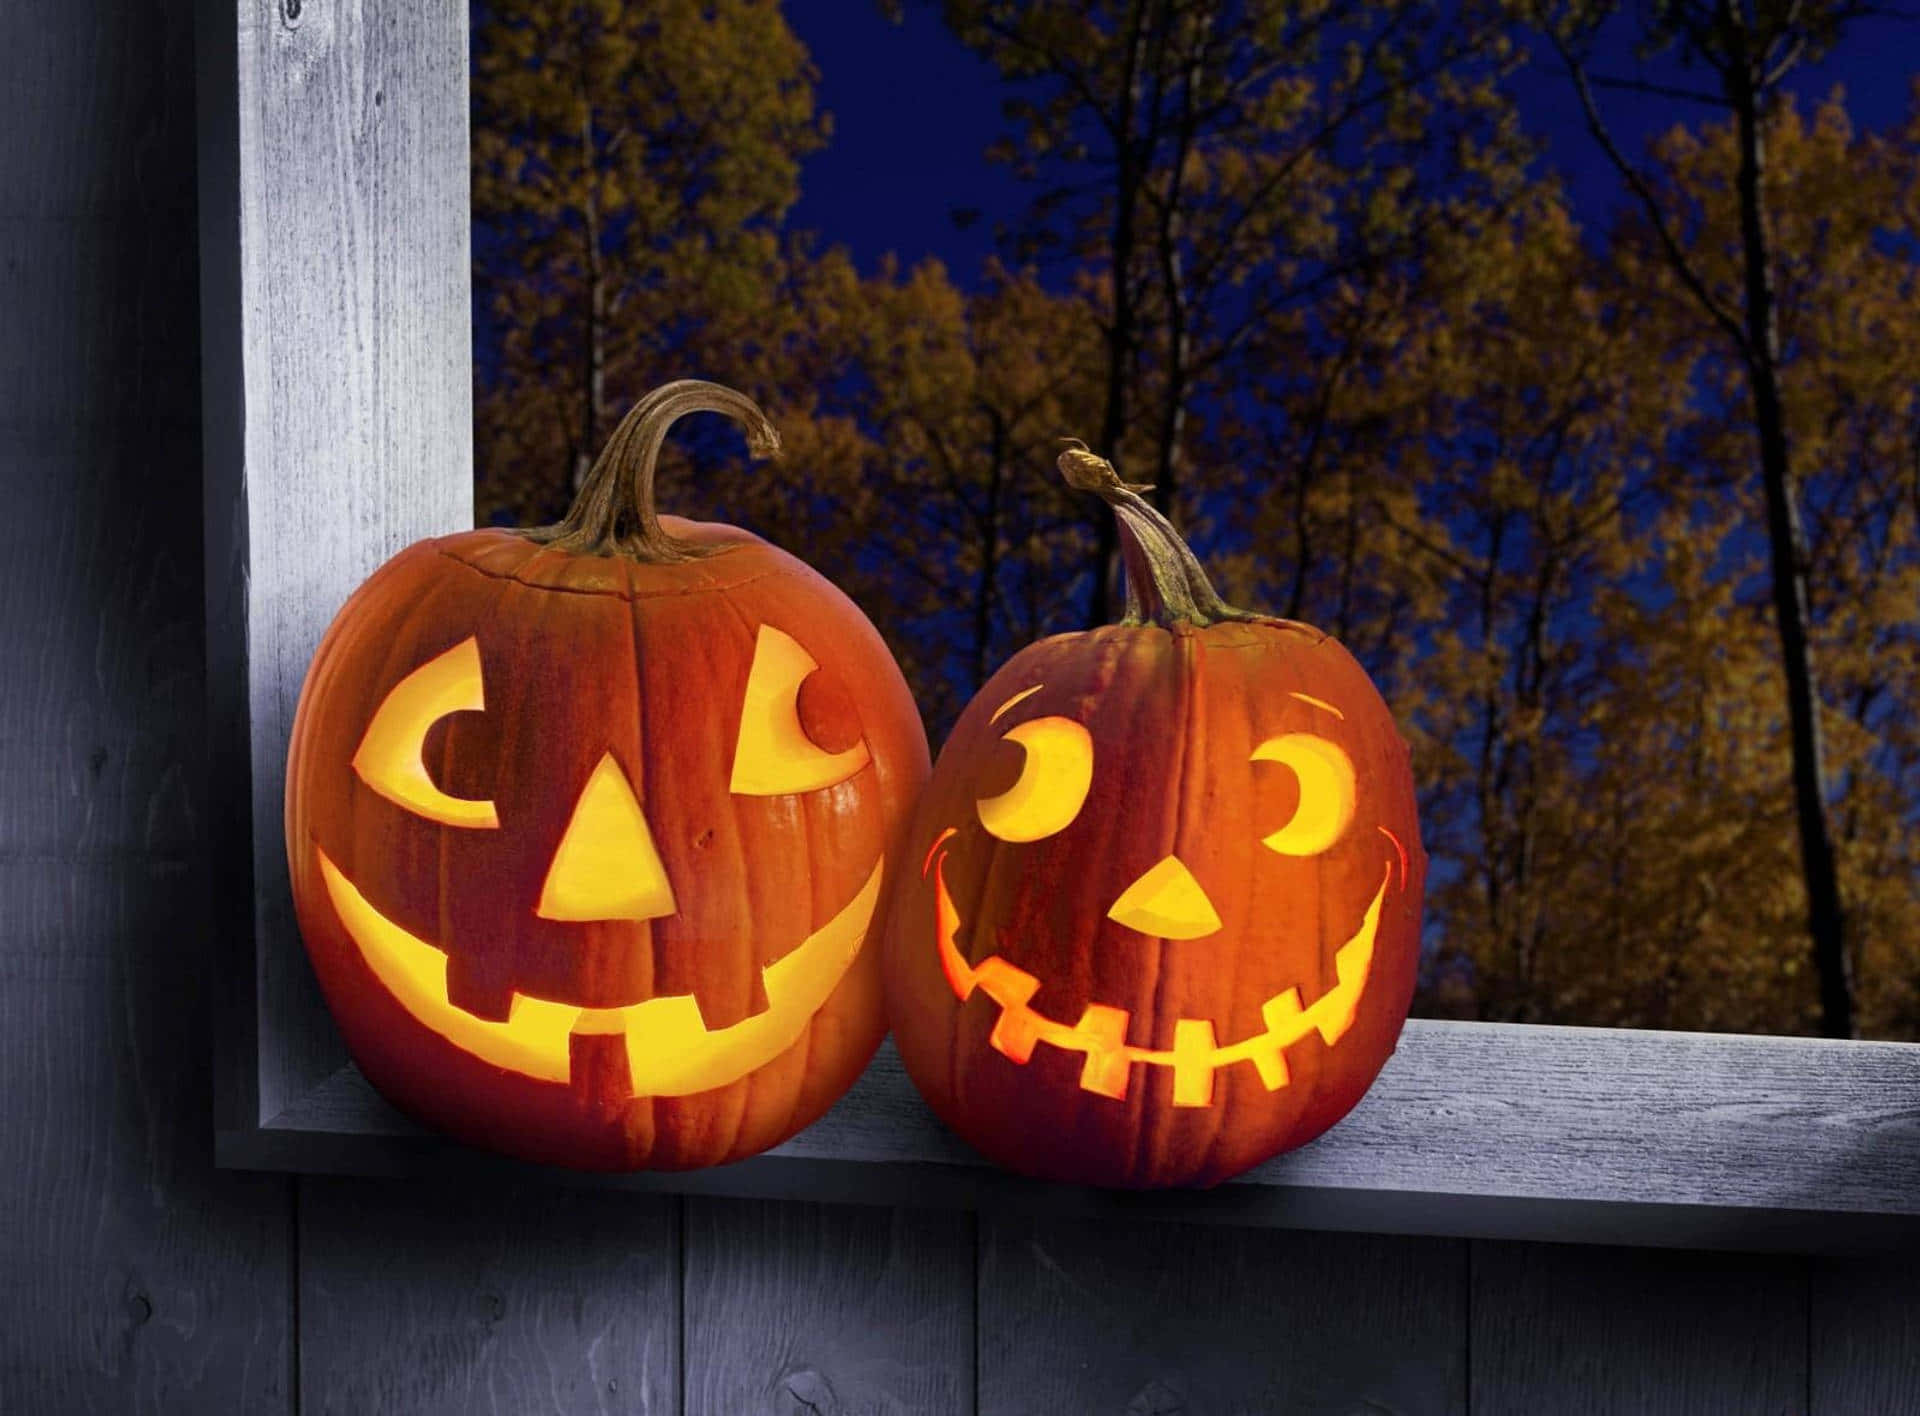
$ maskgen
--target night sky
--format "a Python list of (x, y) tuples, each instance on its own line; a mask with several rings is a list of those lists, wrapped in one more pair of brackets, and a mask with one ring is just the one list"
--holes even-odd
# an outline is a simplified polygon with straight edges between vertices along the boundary
[[(792, 223), (848, 248), (865, 272), (890, 250), (909, 265), (927, 255), (939, 255), (961, 285), (972, 285), (993, 245), (993, 223), (1016, 218), (1027, 200), (1023, 185), (983, 154), (988, 143), (1005, 131), (999, 108), (1004, 90), (993, 70), (954, 40), (931, 3), (909, 0), (904, 24), (890, 24), (870, 0), (788, 0), (788, 23), (809, 48), (821, 75), (817, 100), (834, 118), (830, 146), (807, 160)], [(1803, 66), (1790, 85), (1806, 102), (1843, 82), (1857, 129), (1896, 125), (1907, 111), (1911, 83), (1920, 70), (1920, 23), (1878, 18), (1856, 24), (1843, 44), (1820, 63)], [(1571, 87), (1549, 51), (1516, 80), (1527, 128), (1547, 141), (1546, 161), (1564, 175), (1582, 224), (1597, 228), (1623, 195), (1618, 179), (1582, 123)], [(1647, 140), (1680, 119), (1715, 116), (1707, 109), (1610, 90), (1599, 95), (1616, 138), (1629, 155), (1640, 156)], [(1696, 87), (1710, 84), (1711, 75), (1685, 72), (1669, 58), (1641, 64), (1631, 54), (1631, 22), (1618, 22), (1607, 34), (1595, 72)], [(951, 213), (968, 207), (984, 213), (968, 230), (957, 229)]]

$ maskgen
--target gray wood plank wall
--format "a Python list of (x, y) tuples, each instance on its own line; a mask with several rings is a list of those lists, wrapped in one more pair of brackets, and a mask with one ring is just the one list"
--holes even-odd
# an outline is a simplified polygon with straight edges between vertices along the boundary
[(204, 881), (203, 700), (193, 32), (178, 6), (133, 11), (99, 0), (0, 3), (0, 506), (14, 549), (0, 583), (0, 1412), (279, 1411), (289, 1402), (287, 1181), (211, 1170), (210, 998)]
[(0, 1413), (305, 1413), (1042, 1413), (1051, 1416), (1288, 1412), (1920, 1412), (1920, 1312), (1906, 1264), (1064, 1221), (945, 1212), (477, 1188), (219, 1173), (210, 1164), (208, 841), (224, 807), (205, 791), (192, 40), (182, 7), (127, 8), (100, 0), (18, 0), (0, 8), (0, 476), (16, 550), (0, 603), (0, 1079)]

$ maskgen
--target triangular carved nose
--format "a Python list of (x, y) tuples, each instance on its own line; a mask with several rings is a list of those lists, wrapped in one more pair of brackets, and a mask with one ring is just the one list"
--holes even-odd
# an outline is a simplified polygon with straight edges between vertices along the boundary
[(1223, 925), (1204, 888), (1178, 857), (1170, 853), (1136, 879), (1120, 896), (1109, 911), (1109, 918), (1142, 933), (1169, 939), (1189, 939), (1203, 937), (1219, 930)]
[(610, 751), (600, 759), (576, 803), (568, 825), (553, 858), (536, 911), (540, 917), (564, 921), (619, 919), (642, 920), (674, 914), (677, 907), (668, 877), (635, 794)]

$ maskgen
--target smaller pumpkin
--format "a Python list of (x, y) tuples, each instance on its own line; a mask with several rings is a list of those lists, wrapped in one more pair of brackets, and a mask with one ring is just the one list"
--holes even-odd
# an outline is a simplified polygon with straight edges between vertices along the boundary
[(319, 984), (356, 1064), (401, 1109), (466, 1141), (542, 1162), (597, 1169), (683, 1169), (735, 1160), (775, 1144), (821, 1115), (864, 1068), (884, 1032), (876, 950), (865, 946), (903, 823), (927, 771), (926, 741), (904, 679), (874, 628), (846, 596), (800, 560), (737, 528), (655, 515), (653, 465), (670, 423), (691, 412), (720, 411), (745, 426), (756, 452), (778, 448), (772, 425), (748, 398), (714, 384), (682, 380), (641, 399), (616, 431), (561, 525), (531, 530), (484, 528), (415, 543), (384, 564), (343, 606), (315, 653), (296, 712), (287, 771), (285, 836), (298, 920)]
[(1098, 493), (1118, 515), (1128, 606), (1120, 624), (1036, 642), (1000, 668), (963, 712), (941, 753), (909, 834), (922, 867), (895, 884), (883, 956), (889, 1016), (908, 1075), (951, 1129), (1005, 1167), (1042, 1178), (1117, 1187), (1212, 1185), (1324, 1132), (1358, 1102), (1395, 1046), (1415, 985), (1425, 867), (1407, 747), (1369, 676), (1337, 641), (1310, 626), (1226, 606), (1176, 530), (1078, 441), (1059, 460), (1069, 484)]

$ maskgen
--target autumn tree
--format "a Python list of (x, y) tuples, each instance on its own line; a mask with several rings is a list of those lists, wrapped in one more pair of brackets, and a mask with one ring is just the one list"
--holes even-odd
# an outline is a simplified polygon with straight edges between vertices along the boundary
[[(1472, 304), (1413, 302), (1380, 386), (1406, 406), (1380, 406), (1396, 467), (1410, 469), (1419, 503), (1379, 504), (1378, 514), (1406, 536), (1447, 597), (1395, 699), (1409, 710), (1437, 870), (1433, 901), (1444, 943), (1423, 1006), (1473, 1017), (1794, 1033), (1821, 1027), (1792, 797), (1779, 789), (1792, 748), (1773, 617), (1768, 546), (1748, 510), (1753, 439), (1743, 368), (1729, 360), (1641, 214), (1631, 212), (1599, 241), (1583, 241), (1547, 206), (1512, 226), (1435, 248), (1431, 267)], [(1909, 824), (1920, 810), (1913, 702), (1920, 600), (1914, 468), (1920, 328), (1914, 312), (1920, 161), (1913, 124), (1895, 134), (1856, 135), (1836, 98), (1807, 119), (1785, 104), (1769, 119), (1769, 177), (1788, 396), (1784, 410), (1806, 516), (1809, 630), (1821, 662), (1838, 858), (1858, 957), (1861, 1030), (1876, 1036), (1914, 1036), (1916, 862)], [(1738, 289), (1741, 241), (1732, 123), (1675, 129), (1658, 143), (1644, 172), (1710, 289)]]
[(811, 560), (852, 588), (900, 649), (899, 628), (882, 612), (888, 596), (862, 555), (870, 525), (884, 520), (871, 479), (881, 451), (837, 390), (871, 334), (862, 314), (873, 309), (849, 257), (786, 227), (804, 157), (825, 142), (828, 124), (813, 108), (814, 68), (773, 0), (656, 0), (633, 6), (606, 0), (489, 0), (475, 18), (473, 96), (480, 516), (523, 523), (555, 518), (628, 403), (653, 385), (694, 372), (745, 390), (777, 417), (785, 450), (779, 462), (748, 464), (731, 438), (709, 447), (697, 421), (664, 450), (656, 484), (663, 508), (745, 523)]
[(693, 369), (721, 376), (711, 329), (731, 312), (763, 305), (779, 252), (777, 226), (797, 196), (799, 160), (823, 141), (806, 53), (769, 0), (656, 0), (641, 7), (614, 0), (488, 0), (476, 18), (471, 92), (483, 511), (504, 510), (523, 517), (549, 516), (562, 505), (628, 401), (649, 386)]
[(1565, 883), (1590, 846), (1582, 823), (1599, 725), (1600, 630), (1589, 609), (1601, 588), (1630, 579), (1646, 562), (1646, 465), (1682, 398), (1661, 370), (1642, 361), (1636, 333), (1553, 183), (1535, 182), (1502, 211), (1463, 218), (1432, 237), (1418, 278), (1400, 301), (1358, 324), (1344, 347), (1357, 370), (1327, 394), (1328, 426), (1290, 461), (1315, 479), (1294, 497), (1317, 534), (1314, 619), (1338, 622), (1388, 683), (1414, 746), (1429, 848), (1445, 864), (1431, 893), (1442, 946), (1426, 997), (1437, 1009), (1511, 1021), (1565, 1020), (1563, 975), (1583, 973), (1579, 938), (1590, 931), (1592, 903)]
[[(1637, 205), (1620, 223), (1581, 232), (1493, 87), (1503, 60), (1487, 32), (1440, 31), (1424, 6), (1103, 0), (1088, 7), (945, 0), (948, 20), (1009, 78), (1014, 133), (1002, 151), (1037, 183), (1036, 202), (1003, 232), (1013, 260), (955, 276), (934, 260), (869, 272), (785, 224), (802, 156), (824, 138), (805, 57), (770, 4), (611, 6), (525, 0), (482, 15), (476, 64), (476, 283), (483, 293), (480, 414), (485, 507), (548, 516), (626, 396), (690, 370), (736, 383), (776, 414), (786, 456), (752, 467), (688, 430), (660, 469), (664, 504), (749, 525), (801, 554), (861, 602), (898, 655), (936, 736), (997, 663), (1031, 637), (1084, 624), (1088, 578), (1105, 617), (1107, 517), (1090, 518), (1050, 473), (1060, 434), (1097, 439), (1190, 528), (1232, 598), (1326, 626), (1352, 647), (1385, 690), (1416, 750), (1439, 951), (1423, 985), (1426, 1010), (1517, 1020), (1788, 1030), (1823, 1025), (1799, 799), (1778, 789), (1802, 741), (1780, 636), (1778, 546), (1756, 514), (1755, 356), (1774, 370), (1807, 655), (1837, 888), (1857, 961), (1859, 1026), (1887, 1035), (1920, 1034), (1920, 862), (1908, 842), (1920, 802), (1920, 565), (1915, 251), (1920, 249), (1919, 128), (1859, 136), (1836, 99), (1807, 119), (1779, 102), (1756, 109), (1762, 167), (1747, 173), (1739, 118), (1673, 132), (1630, 172)], [(1772, 334), (1748, 321), (1752, 204), (1760, 210)], [(1599, 116), (1578, 28), (1554, 31)]]
[[(1249, 371), (1239, 357), (1255, 334), (1288, 311), (1415, 249), (1430, 190), (1472, 182), (1488, 168), (1478, 158), (1502, 138), (1496, 96), (1468, 61), (1496, 55), (1501, 36), (1493, 22), (1442, 23), (1438, 10), (1403, 0), (1341, 0), (1305, 7), (1268, 0), (945, 0), (944, 13), (955, 32), (1019, 87), (1008, 107), (1015, 130), (995, 149), (1039, 188), (1028, 215), (1005, 233), (1023, 259), (1068, 261), (1099, 312), (1104, 343), (1103, 404), (1089, 440), (1170, 508), (1183, 489), (1191, 419)], [(1115, 547), (1110, 517), (1096, 517), (1090, 619), (1108, 618)]]
[(1077, 626), (1062, 594), (1080, 554), (1085, 524), (1051, 469), (1063, 429), (1081, 426), (1098, 410), (1099, 333), (1084, 302), (1046, 292), (1032, 276), (990, 261), (974, 293), (959, 291), (939, 262), (925, 262), (903, 277), (889, 265), (866, 283), (858, 387), (847, 403), (881, 450), (868, 475), (882, 512), (869, 520), (870, 553), (890, 579), (887, 612), (912, 622), (905, 653), (930, 724), (941, 730), (1002, 659), (1039, 635)]
[(1654, 51), (1674, 47), (1683, 61), (1712, 75), (1711, 88), (1652, 86), (1637, 101), (1660, 96), (1721, 109), (1734, 126), (1726, 151), (1738, 241), (1732, 281), (1714, 281), (1689, 246), (1684, 212), (1673, 210), (1614, 139), (1596, 95), (1589, 50), (1601, 16), (1582, 5), (1547, 13), (1545, 29), (1563, 60), (1590, 130), (1632, 194), (1665, 262), (1740, 372), (1748, 404), (1790, 728), (1791, 769), (1811, 951), (1819, 983), (1823, 1032), (1843, 1037), (1854, 1033), (1851, 957), (1828, 799), (1829, 784), (1809, 617), (1806, 544), (1793, 442), (1788, 427), (1780, 326), (1776, 213), (1769, 199), (1767, 128), (1786, 79), (1807, 55), (1818, 52), (1868, 9), (1863, 0), (1659, 0), (1646, 11), (1645, 47)]
[[(1799, 604), (1813, 678), (1823, 804), (1845, 916), (1849, 995), (1857, 1032), (1910, 1035), (1914, 1027), (1916, 857), (1907, 843), (1920, 801), (1916, 732), (1911, 713), (1920, 622), (1920, 538), (1915, 449), (1920, 447), (1920, 405), (1912, 372), (1920, 363), (1915, 250), (1920, 249), (1920, 124), (1878, 135), (1855, 133), (1837, 93), (1808, 115), (1783, 97), (1764, 116), (1766, 168), (1758, 194), (1747, 193), (1740, 175), (1743, 131), (1737, 119), (1672, 131), (1656, 144), (1642, 177), (1693, 277), (1708, 295), (1733, 308), (1748, 277), (1748, 203), (1757, 199), (1765, 213), (1781, 442), (1791, 453), (1793, 526), (1798, 538)], [(1755, 440), (1751, 366), (1707, 318), (1650, 220), (1641, 215), (1617, 234), (1618, 257), (1648, 299), (1643, 327), (1650, 350), (1693, 390), (1687, 417), (1677, 421), (1663, 477), (1695, 540), (1705, 542), (1732, 592), (1715, 588), (1715, 605), (1677, 595), (1682, 610), (1715, 612), (1731, 634), (1779, 619), (1778, 543), (1753, 535), (1750, 493)], [(1806, 744), (1792, 706), (1790, 662), (1777, 661), (1739, 687), (1771, 710), (1747, 721), (1747, 732), (1777, 781)], [(1776, 795), (1778, 805), (1741, 808), (1780, 832), (1779, 844), (1753, 856), (1782, 861), (1806, 938), (1805, 813), (1799, 800)], [(1816, 954), (1797, 974), (1818, 980), (1817, 999), (1784, 1010), (1780, 1026), (1834, 1028), (1830, 973), (1815, 973)], [(1750, 931), (1749, 947), (1780, 959), (1794, 938)]]
[(690, 371), (721, 379), (757, 397), (782, 428), (780, 461), (748, 465), (732, 447), (706, 448), (697, 424), (666, 448), (656, 482), (663, 506), (743, 523), (800, 553), (862, 602), (914, 679), (935, 724), (952, 715), (1012, 636), (1055, 622), (1053, 567), (1075, 540), (1041, 533), (1063, 504), (1055, 478), (1031, 473), (1064, 424), (1085, 422), (1063, 390), (1080, 379), (1083, 306), (1051, 298), (1030, 278), (990, 268), (977, 295), (962, 294), (935, 262), (904, 276), (892, 264), (864, 278), (846, 255), (786, 226), (802, 158), (823, 143), (828, 125), (812, 109), (813, 69), (772, 2), (622, 5), (589, 0), (513, 0), (484, 7), (475, 34), (474, 170), (481, 385), (478, 401), (481, 515), (525, 522), (555, 516), (627, 401), (658, 382)]

